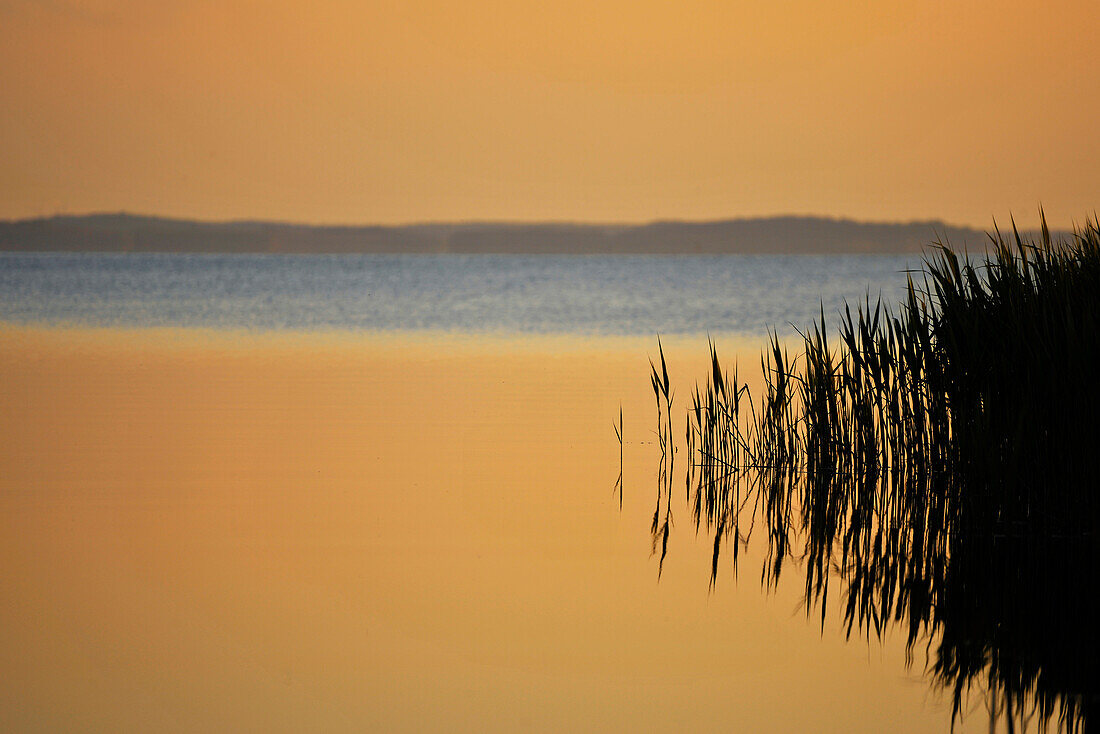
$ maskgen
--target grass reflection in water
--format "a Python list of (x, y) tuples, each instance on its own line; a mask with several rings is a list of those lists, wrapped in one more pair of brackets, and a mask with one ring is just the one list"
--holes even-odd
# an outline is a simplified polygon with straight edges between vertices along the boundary
[[(1045, 226), (1037, 243), (995, 232), (986, 255), (975, 260), (939, 245), (909, 279), (907, 298), (896, 310), (866, 301), (841, 315), (839, 341), (831, 341), (823, 315), (804, 335), (794, 358), (775, 335), (762, 358), (763, 393), (755, 395), (721, 364), (712, 344), (710, 375), (694, 392), (687, 413), (687, 503), (694, 525), (713, 537), (712, 584), (723, 561), (733, 564), (758, 523), (769, 539), (761, 580), (770, 589), (793, 559), (804, 571), (806, 607), (825, 620), (829, 585), (838, 583), (846, 632), (880, 636), (892, 625), (905, 630), (908, 653), (925, 646), (929, 677), (953, 694), (953, 718), (960, 716), (972, 688), (986, 695), (993, 727), (1085, 730), (1100, 692), (1094, 586), (1100, 547), (1096, 534), (1100, 511), (1094, 456), (1100, 437), (1100, 225), (1094, 219), (1068, 241), (1053, 241)], [(652, 366), (662, 452), (653, 542), (663, 566), (672, 520), (673, 399), (662, 352), (660, 368)]]

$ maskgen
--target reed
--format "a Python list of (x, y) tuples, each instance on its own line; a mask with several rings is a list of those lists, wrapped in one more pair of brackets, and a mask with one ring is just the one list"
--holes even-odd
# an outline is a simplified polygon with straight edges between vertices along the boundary
[(656, 366), (651, 359), (651, 381), (656, 401), (658, 425), (657, 435), (660, 453), (656, 507), (651, 525), (651, 532), (653, 537), (652, 552), (656, 554), (659, 546), (658, 577), (663, 570), (663, 563), (667, 555), (669, 537), (672, 524), (672, 484), (674, 473), (675, 447), (673, 443), (672, 428), (672, 409), (673, 397), (670, 385), (670, 380), (660, 338), (658, 338), (661, 369), (659, 373)]
[[(971, 687), (985, 688), (993, 719), (1003, 716), (1009, 731), (1036, 721), (1041, 730), (1054, 720), (1065, 731), (1083, 730), (1100, 693), (1100, 645), (1089, 595), (1100, 553), (1096, 532), (1100, 514), (1094, 458), (1100, 435), (1100, 223), (1092, 219), (1068, 241), (1053, 241), (1044, 219), (1038, 241), (993, 231), (985, 254), (975, 260), (938, 242), (918, 272), (909, 274), (905, 300), (893, 308), (868, 299), (841, 313), (837, 339), (831, 341), (824, 314), (803, 334), (793, 359), (774, 332), (761, 360), (765, 388), (756, 399), (722, 364), (712, 343), (710, 375), (693, 392), (686, 425), (688, 501), (693, 522), (713, 536), (712, 585), (724, 557), (735, 565), (758, 520), (766, 529), (769, 542), (760, 580), (769, 587), (777, 583), (788, 558), (802, 566), (807, 609), (817, 609), (824, 626), (830, 582), (838, 583), (846, 634), (880, 635), (892, 624), (905, 627), (909, 656), (918, 641), (927, 642), (929, 675), (953, 692), (955, 720)], [(664, 561), (671, 515), (672, 481), (662, 473), (652, 531)], [(662, 349), (660, 373), (652, 366), (661, 435), (672, 436), (672, 402)], [(662, 472), (669, 472), (669, 446), (661, 439)]]
[(620, 404), (618, 423), (613, 425), (616, 437), (620, 450), (620, 471), (614, 489), (618, 495), (619, 509), (622, 510), (623, 500), (623, 470), (624, 466), (623, 425), (623, 417), (622, 408)]

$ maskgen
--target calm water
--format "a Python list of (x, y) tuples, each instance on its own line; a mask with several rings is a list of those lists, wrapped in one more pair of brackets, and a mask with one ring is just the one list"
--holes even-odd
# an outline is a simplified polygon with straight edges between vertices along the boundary
[(599, 256), (406, 256), (372, 255), (324, 256), (0, 253), (0, 320), (17, 323), (110, 326), (191, 326), (261, 330), (436, 330), (452, 332), (550, 333), (613, 335), (731, 333), (760, 335), (770, 326), (783, 330), (809, 323), (823, 306), (828, 317), (844, 302), (881, 295), (889, 303), (898, 300), (905, 282), (904, 269), (920, 263), (916, 257), (878, 256), (734, 256), (707, 257)]
[[(764, 560), (759, 542), (743, 552), (744, 576), (708, 584), (713, 543), (686, 530), (691, 517), (679, 491), (675, 513), (682, 526), (659, 581), (649, 533), (657, 456), (647, 354), (653, 333), (684, 335), (665, 344), (679, 396), (708, 365), (704, 333), (743, 334), (755, 345), (770, 324), (784, 331), (867, 293), (897, 300), (908, 261), (893, 257), (146, 256), (0, 253), (0, 486), (0, 678), (0, 731), (720, 731), (943, 732), (950, 728), (950, 707), (906, 662), (902, 640), (848, 642), (835, 617), (823, 628), (805, 616), (799, 579), (763, 595), (756, 575)], [(435, 339), (439, 334), (491, 333), (498, 339)], [(140, 327), (189, 327), (166, 338)], [(334, 330), (349, 338), (313, 339), (309, 332)], [(611, 425), (621, 414), (625, 439), (620, 447)], [(624, 501), (613, 491), (621, 469)], [(132, 327), (117, 333), (80, 327)], [(980, 710), (969, 721), (987, 729)]]

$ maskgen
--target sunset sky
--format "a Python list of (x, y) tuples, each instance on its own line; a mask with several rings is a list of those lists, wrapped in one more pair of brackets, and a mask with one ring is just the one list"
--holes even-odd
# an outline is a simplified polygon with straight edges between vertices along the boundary
[(885, 220), (932, 218), (985, 227), (993, 217), (1031, 222), (1041, 202), (1057, 226), (1085, 218), (1100, 206), (1100, 4), (1093, 0), (1065, 2), (728, 2), (627, 0), (614, 2), (279, 0), (0, 0), (0, 218), (119, 210), (207, 219), (256, 218), (332, 223), (475, 219), (629, 221), (803, 213)]

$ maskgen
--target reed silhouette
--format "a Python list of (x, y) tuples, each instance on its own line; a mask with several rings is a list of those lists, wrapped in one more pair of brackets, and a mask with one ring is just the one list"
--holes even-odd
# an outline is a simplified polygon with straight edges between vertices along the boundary
[[(882, 636), (891, 625), (905, 629), (908, 659), (923, 645), (930, 680), (952, 693), (954, 725), (972, 688), (986, 697), (991, 728), (1086, 730), (1100, 693), (1100, 649), (1094, 592), (1100, 547), (1096, 533), (1100, 516), (1095, 451), (1100, 442), (1100, 223), (1093, 219), (1067, 239), (1052, 239), (1041, 211), (1042, 231), (1036, 242), (995, 230), (984, 255), (974, 260), (939, 242), (925, 257), (922, 269), (909, 274), (906, 299), (894, 309), (866, 299), (854, 312), (845, 305), (836, 342), (830, 340), (824, 312), (804, 335), (793, 359), (774, 332), (761, 361), (765, 388), (756, 396), (723, 366), (711, 343), (711, 371), (687, 411), (687, 500), (694, 525), (713, 537), (712, 585), (724, 558), (735, 566), (758, 521), (769, 538), (760, 581), (771, 589), (792, 561), (802, 567), (806, 606), (825, 622), (830, 583), (838, 585), (846, 635)], [(672, 398), (662, 350), (661, 372), (652, 366), (662, 448), (658, 500), (652, 530), (663, 563), (671, 521)]]

